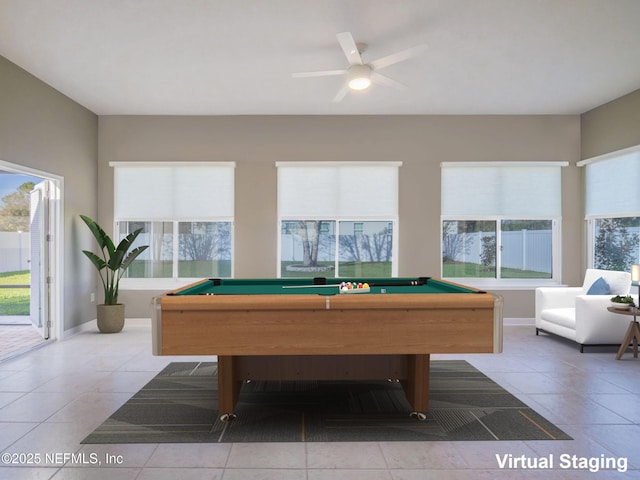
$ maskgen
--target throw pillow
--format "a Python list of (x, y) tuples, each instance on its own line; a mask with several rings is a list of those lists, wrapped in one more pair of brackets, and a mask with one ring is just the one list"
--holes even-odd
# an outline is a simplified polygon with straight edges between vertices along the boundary
[(601, 277), (593, 283), (589, 289), (586, 294), (589, 295), (609, 295), (611, 292), (610, 288), (606, 281)]

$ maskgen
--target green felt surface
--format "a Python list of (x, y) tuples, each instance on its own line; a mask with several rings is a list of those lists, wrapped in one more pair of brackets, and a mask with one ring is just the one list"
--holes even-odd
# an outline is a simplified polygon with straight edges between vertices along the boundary
[(269, 295), (282, 294), (305, 294), (332, 295), (339, 294), (339, 284), (343, 282), (370, 283), (370, 294), (435, 294), (458, 293), (476, 293), (475, 290), (429, 278), (424, 285), (397, 285), (419, 280), (416, 278), (395, 278), (326, 278), (326, 284), (334, 287), (321, 286), (313, 287), (315, 281), (311, 278), (263, 279), (230, 279), (208, 280), (193, 286), (185, 288), (173, 294), (178, 295), (199, 295), (208, 294), (231, 295), (250, 295), (265, 294)]

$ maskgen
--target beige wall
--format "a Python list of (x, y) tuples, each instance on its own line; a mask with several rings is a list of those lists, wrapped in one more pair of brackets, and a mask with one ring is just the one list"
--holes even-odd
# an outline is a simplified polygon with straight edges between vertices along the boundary
[[(582, 275), (582, 252), (581, 189), (578, 169), (574, 166), (580, 155), (580, 125), (578, 116), (252, 116), (236, 117), (106, 116), (99, 119), (99, 190), (100, 220), (105, 226), (113, 223), (113, 171), (108, 165), (110, 161), (237, 161), (236, 176), (235, 277), (274, 277), (276, 273), (276, 161), (378, 161), (399, 160), (403, 162), (400, 173), (399, 274), (440, 276), (440, 161), (568, 161), (571, 165), (563, 170), (563, 278), (566, 283), (580, 284)], [(533, 291), (501, 291), (505, 299), (505, 317), (529, 318), (534, 316)], [(150, 297), (157, 292), (121, 291), (121, 299), (127, 302), (127, 316), (148, 316)]]
[(95, 318), (95, 306), (90, 303), (90, 292), (96, 289), (93, 267), (79, 257), (80, 248), (91, 248), (89, 232), (82, 230), (78, 222), (78, 213), (97, 214), (96, 188), (97, 184), (97, 116), (50, 87), (2, 57), (0, 57), (0, 160), (64, 177), (64, 217), (63, 221), (64, 249), (63, 267), (65, 272), (63, 290), (64, 329), (68, 329)]
[(585, 113), (581, 117), (581, 158), (585, 159), (635, 146), (640, 144), (640, 89), (636, 91), (605, 104)]

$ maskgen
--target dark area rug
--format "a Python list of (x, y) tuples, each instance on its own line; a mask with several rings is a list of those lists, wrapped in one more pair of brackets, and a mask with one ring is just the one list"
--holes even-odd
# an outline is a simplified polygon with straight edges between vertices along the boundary
[(230, 422), (220, 422), (217, 411), (217, 363), (171, 363), (82, 442), (90, 444), (135, 443), (266, 442), (412, 441), (519, 440), (566, 440), (570, 437), (465, 361), (431, 361), (430, 409), (424, 422), (410, 417), (411, 409), (399, 384), (385, 381), (356, 382), (336, 381), (257, 381), (244, 384), (236, 410), (237, 418)]

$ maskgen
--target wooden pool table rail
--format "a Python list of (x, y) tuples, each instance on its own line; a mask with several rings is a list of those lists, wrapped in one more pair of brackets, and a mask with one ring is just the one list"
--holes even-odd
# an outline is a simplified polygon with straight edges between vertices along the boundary
[(174, 302), (175, 297), (159, 297), (156, 310), (161, 306), (161, 325), (156, 325), (159, 334), (154, 340), (154, 354), (169, 355), (292, 355), (464, 353), (496, 353), (496, 347), (501, 348), (502, 323), (495, 325), (496, 296), (489, 295), (449, 294), (445, 295), (401, 295), (376, 295), (323, 297), (316, 295), (294, 295), (276, 299), (272, 296), (256, 295), (216, 297), (215, 302), (211, 302), (211, 297), (180, 297), (179, 305)]

